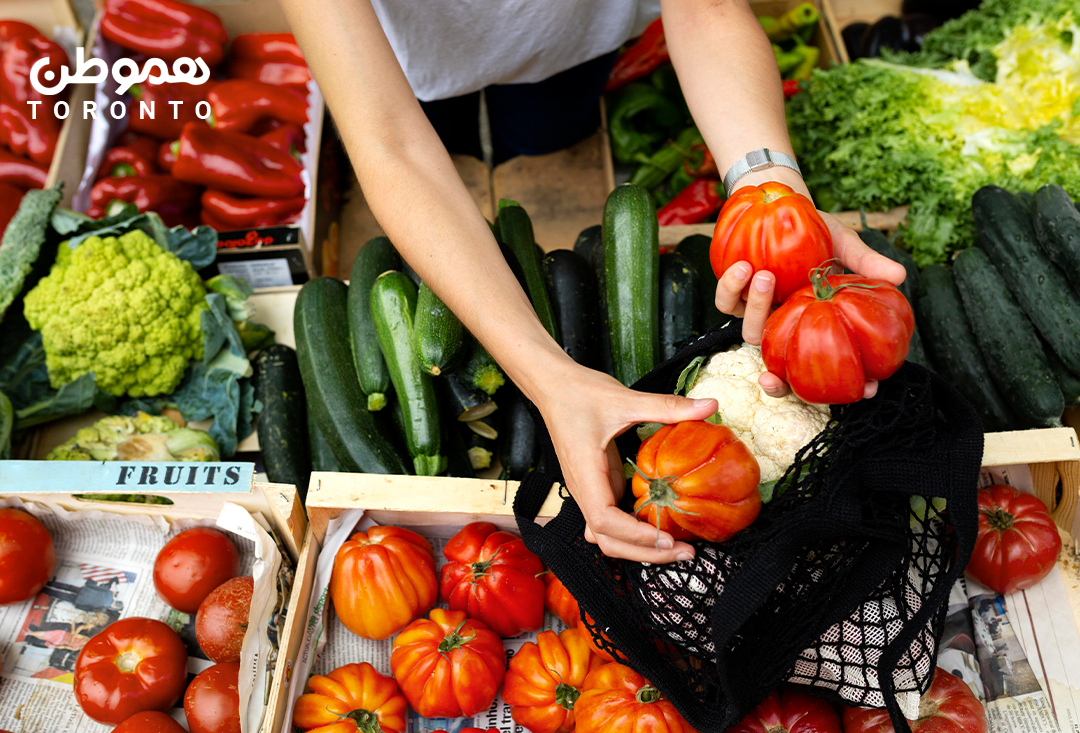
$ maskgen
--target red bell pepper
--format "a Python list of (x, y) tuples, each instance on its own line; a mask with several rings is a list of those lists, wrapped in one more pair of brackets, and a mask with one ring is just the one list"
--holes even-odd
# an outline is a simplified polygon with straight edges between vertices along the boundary
[(54, 153), (62, 122), (56, 118), (52, 108), (59, 98), (40, 94), (30, 84), (30, 70), (35, 63), (44, 58), (49, 60), (39, 77), (48, 84), (47, 73), (51, 71), (56, 75), (52, 79), (59, 79), (61, 70), (68, 62), (66, 53), (61, 47), (35, 31), (36, 36), (28, 36), (33, 27), (22, 23), (6, 22), (0, 33), (11, 33), (6, 39), (0, 37), (0, 143), (6, 144), (15, 154), (24, 156), (48, 166)]
[[(206, 100), (208, 93), (215, 87), (215, 82), (209, 81), (201, 85), (193, 85), (185, 83), (140, 84), (132, 87), (131, 92), (133, 99), (128, 106), (128, 129), (163, 140), (174, 140), (178, 138), (184, 126), (190, 122), (206, 123), (199, 120), (196, 113), (198, 103)], [(148, 113), (144, 119), (141, 114), (143, 102), (153, 111), (153, 119)], [(169, 104), (177, 101), (182, 103), (178, 105)]]
[(181, 57), (194, 58), (201, 57), (209, 67), (216, 66), (223, 58), (225, 45), (228, 39), (227, 32), (217, 15), (208, 10), (174, 0), (107, 0), (99, 29), (105, 38), (125, 48), (171, 62)]
[(236, 36), (230, 48), (230, 56), (228, 74), (230, 78), (248, 79), (276, 85), (305, 85), (312, 78), (302, 54), (292, 34), (282, 33), (252, 33)]
[(786, 79), (782, 83), (784, 98), (789, 99), (797, 94), (801, 91), (800, 80), (798, 79)]
[(661, 19), (657, 18), (645, 30), (636, 42), (622, 53), (617, 60), (606, 84), (605, 91), (610, 92), (651, 73), (660, 66), (670, 61), (670, 56), (667, 48)]
[(136, 176), (142, 177), (153, 175), (158, 171), (155, 162), (156, 155), (152, 157), (144, 156), (141, 151), (128, 147), (118, 146), (111, 149), (106, 153), (98, 170), (98, 180), (105, 178), (114, 178)]
[(23, 189), (39, 189), (45, 187), (48, 171), (47, 167), (43, 165), (13, 154), (0, 146), (0, 182)]
[(134, 203), (140, 212), (154, 211), (160, 215), (164, 223), (169, 226), (197, 224), (197, 210), (201, 191), (198, 187), (178, 180), (168, 175), (157, 174), (153, 175), (105, 178), (94, 185), (90, 193), (91, 204), (86, 214), (96, 219), (107, 215), (114, 202)]
[(134, 149), (146, 158), (153, 159), (157, 153), (159, 142), (156, 138), (129, 130), (125, 130), (116, 139), (115, 146), (120, 147), (125, 147)]
[(161, 143), (158, 149), (156, 158), (158, 166), (162, 171), (171, 173), (173, 165), (175, 164), (179, 147), (179, 139), (172, 141), (166, 141)]
[(696, 178), (719, 178), (719, 173), (717, 165), (711, 153), (705, 144), (698, 143), (691, 146), (690, 151), (690, 155), (684, 163), (684, 169), (687, 174)]
[(257, 137), (262, 140), (283, 151), (288, 153), (294, 157), (298, 157), (301, 153), (306, 152), (306, 138), (303, 130), (299, 126), (291, 124), (285, 124)]
[(688, 225), (705, 222), (720, 211), (724, 200), (722, 193), (722, 183), (713, 179), (699, 179), (692, 182), (658, 211), (658, 221), (660, 226)]
[(21, 188), (8, 183), (0, 182), (0, 238), (8, 224), (18, 210), (25, 191)]
[(307, 121), (307, 96), (288, 88), (245, 79), (232, 79), (218, 84), (206, 96), (211, 108), (210, 125), (218, 129), (246, 133), (261, 119), (271, 117), (284, 122), (301, 126)]
[(35, 26), (21, 21), (7, 19), (5, 20), (0, 20), (0, 44), (6, 43), (9, 39), (18, 38), (35, 39), (43, 35)]
[(237, 196), (220, 190), (208, 189), (202, 195), (201, 221), (221, 231), (281, 225), (295, 221), (304, 207), (306, 200), (303, 195), (286, 199), (254, 198)]
[(303, 195), (305, 188), (301, 174), (303, 170), (301, 164), (288, 154), (261, 140), (242, 134), (214, 129), (199, 123), (190, 123), (184, 127), (172, 172), (178, 179), (212, 188), (245, 195), (272, 198), (290, 198)]

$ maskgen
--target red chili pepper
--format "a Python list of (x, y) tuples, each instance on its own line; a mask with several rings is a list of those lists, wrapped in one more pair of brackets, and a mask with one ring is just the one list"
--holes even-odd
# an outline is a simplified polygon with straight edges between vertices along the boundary
[(306, 200), (303, 196), (281, 199), (239, 197), (220, 190), (208, 189), (202, 194), (202, 202), (201, 221), (221, 231), (281, 225), (295, 221), (304, 207)]
[(697, 178), (719, 178), (719, 172), (715, 160), (705, 144), (698, 143), (691, 146), (690, 151), (691, 155), (687, 159), (684, 164), (684, 169), (686, 173)]
[(285, 124), (257, 137), (278, 149), (288, 153), (294, 157), (306, 151), (306, 140), (304, 132), (301, 127), (291, 124)]
[[(199, 102), (206, 101), (207, 95), (215, 86), (217, 82), (209, 81), (201, 85), (193, 85), (185, 83), (140, 84), (132, 87), (131, 92), (133, 99), (128, 106), (128, 129), (163, 140), (174, 140), (178, 138), (184, 126), (190, 122), (198, 122), (205, 125), (197, 116), (197, 107)], [(148, 108), (146, 116), (142, 116), (144, 105)], [(177, 106), (169, 102), (181, 102)], [(149, 111), (153, 111), (153, 118), (150, 117)]]
[(200, 123), (190, 123), (184, 127), (175, 163), (172, 172), (179, 179), (208, 187), (245, 195), (272, 198), (291, 198), (305, 194), (301, 164), (288, 154), (259, 139), (237, 133), (213, 129)]
[(209, 124), (218, 129), (246, 133), (261, 119), (270, 117), (289, 123), (302, 126), (307, 120), (307, 96), (291, 89), (261, 82), (241, 79), (232, 79), (219, 84), (208, 93), (207, 97), (212, 113)]
[(662, 208), (658, 211), (658, 221), (661, 226), (696, 224), (704, 222), (720, 211), (724, 199), (720, 191), (722, 185), (719, 181), (711, 179), (697, 179), (685, 188)]
[(36, 189), (45, 188), (48, 172), (48, 167), (23, 157), (17, 156), (0, 146), (0, 182), (23, 189)]
[(95, 184), (90, 193), (91, 204), (86, 214), (96, 219), (108, 215), (111, 205), (117, 201), (135, 204), (140, 212), (155, 211), (167, 226), (188, 225), (193, 222), (197, 223), (196, 213), (201, 192), (198, 187), (178, 180), (170, 175), (156, 174), (155, 175), (105, 178)]
[(231, 45), (228, 75), (232, 78), (248, 79), (276, 85), (305, 85), (312, 78), (303, 56), (292, 34), (280, 33), (252, 33), (237, 36)]
[(97, 179), (126, 177), (137, 176), (141, 177), (153, 175), (157, 172), (155, 157), (147, 157), (140, 151), (133, 148), (118, 146), (109, 150), (104, 157), (100, 166)]
[(670, 56), (667, 48), (661, 19), (657, 18), (645, 30), (634, 45), (625, 50), (617, 60), (606, 84), (605, 91), (610, 92), (651, 73), (661, 65), (670, 61)]
[(162, 142), (158, 148), (156, 160), (159, 168), (166, 172), (171, 173), (173, 165), (175, 164), (179, 147), (179, 140)]
[(30, 70), (35, 63), (44, 58), (49, 60), (39, 74), (44, 83), (49, 83), (48, 71), (54, 73), (53, 80), (59, 79), (61, 70), (68, 62), (66, 51), (39, 33), (31, 37), (27, 35), (33, 27), (20, 23), (7, 22), (4, 32), (13, 34), (0, 41), (0, 137), (0, 143), (6, 144), (15, 154), (25, 156), (39, 163), (48, 165), (54, 153), (62, 122), (56, 118), (53, 109), (59, 98), (40, 94), (30, 84)]
[(107, 0), (100, 26), (102, 36), (123, 47), (171, 62), (181, 57), (193, 58), (201, 57), (209, 67), (217, 65), (223, 58), (225, 44), (228, 40), (227, 32), (217, 15), (208, 10), (173, 0)]
[(18, 210), (25, 191), (21, 188), (8, 183), (0, 182), (0, 235), (1, 237), (11, 219)]
[(789, 99), (797, 94), (801, 91), (800, 80), (798, 79), (790, 79), (786, 80), (783, 80), (782, 84), (784, 97), (785, 99)]

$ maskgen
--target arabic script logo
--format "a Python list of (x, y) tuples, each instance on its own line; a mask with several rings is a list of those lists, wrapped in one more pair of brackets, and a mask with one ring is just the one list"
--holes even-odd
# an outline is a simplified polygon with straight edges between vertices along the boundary
[[(165, 61), (161, 59), (149, 59), (141, 70), (135, 61), (127, 58), (116, 61), (113, 65), (111, 77), (118, 85), (118, 94), (127, 93), (133, 86), (143, 83), (159, 84), (165, 82), (201, 85), (210, 79), (210, 70), (202, 58), (180, 57), (173, 62), (171, 73)], [(30, 71), (30, 83), (36, 91), (44, 95), (57, 95), (71, 84), (98, 84), (109, 78), (109, 71), (105, 61), (97, 58), (86, 59), (84, 47), (77, 47), (76, 52), (75, 74), (71, 73), (67, 66), (62, 67), (59, 80), (55, 79), (56, 73), (49, 69), (42, 74), (42, 69), (51, 60), (44, 57), (35, 62)], [(42, 83), (42, 75), (45, 82), (55, 82), (50, 87)]]

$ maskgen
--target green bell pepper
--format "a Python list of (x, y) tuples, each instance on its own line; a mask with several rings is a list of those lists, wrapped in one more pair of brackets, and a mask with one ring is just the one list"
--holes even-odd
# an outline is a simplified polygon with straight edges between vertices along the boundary
[(655, 87), (647, 84), (633, 83), (623, 88), (612, 105), (608, 121), (608, 129), (613, 156), (618, 162), (631, 163), (648, 154), (684, 122), (685, 116), (674, 103)]

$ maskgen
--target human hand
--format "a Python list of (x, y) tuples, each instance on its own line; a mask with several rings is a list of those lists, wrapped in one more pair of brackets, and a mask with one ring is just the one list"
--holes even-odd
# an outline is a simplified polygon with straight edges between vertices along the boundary
[(686, 542), (676, 542), (668, 532), (657, 533), (657, 527), (640, 521), (617, 506), (626, 486), (624, 469), (613, 439), (632, 427), (644, 422), (673, 423), (688, 420), (704, 420), (719, 409), (715, 399), (693, 400), (674, 395), (659, 395), (629, 390), (610, 376), (570, 363), (558, 377), (559, 390), (549, 390), (535, 402), (547, 425), (562, 467), (566, 486), (580, 508), (587, 524), (584, 537), (608, 556), (653, 563), (666, 563), (693, 558), (694, 548)]

